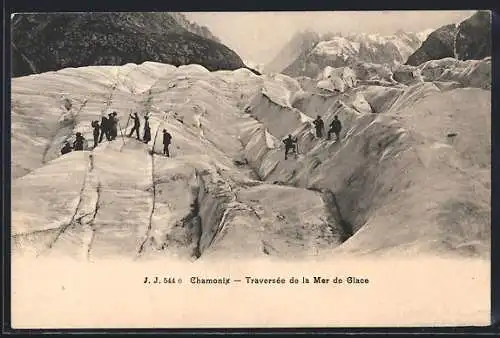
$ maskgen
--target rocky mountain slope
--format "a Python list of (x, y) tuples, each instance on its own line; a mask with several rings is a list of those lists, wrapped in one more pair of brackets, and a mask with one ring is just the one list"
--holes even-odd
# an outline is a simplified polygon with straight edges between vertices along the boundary
[(475, 15), (464, 21), (459, 24), (455, 41), (455, 49), (456, 57), (461, 60), (476, 60), (491, 56), (491, 21), (492, 19), (490, 11), (478, 11)]
[(211, 70), (225, 69), (234, 70), (245, 66), (239, 56), (229, 48), (214, 40), (213, 36), (207, 29), (190, 23), (180, 14), (135, 12), (137, 13), (116, 12), (112, 13), (44, 13), (16, 15), (13, 20), (12, 35), (13, 59), (12, 58), (13, 76), (19, 76), (57, 70), (62, 68), (92, 65), (123, 65), (130, 62), (137, 63), (152, 61), (181, 65), (193, 63), (200, 64)]
[(220, 39), (211, 33), (209, 29), (205, 26), (200, 26), (196, 23), (189, 20), (183, 13), (174, 12), (167, 13), (172, 16), (177, 22), (182, 27), (190, 32), (201, 36), (208, 39), (221, 43)]
[(408, 58), (407, 63), (409, 65), (417, 66), (430, 60), (434, 60), (446, 58), (455, 58), (459, 60), (477, 60), (482, 59), (491, 55), (491, 12), (487, 11), (479, 11), (469, 18), (463, 21), (457, 26), (454, 24), (444, 26), (431, 33), (427, 39), (418, 50)]
[(280, 73), (289, 66), (296, 60), (300, 58), (304, 58), (314, 47), (320, 40), (320, 36), (318, 33), (309, 31), (303, 31), (295, 34), (292, 38), (280, 51), (271, 62), (264, 66), (264, 72), (269, 73)]
[(409, 57), (406, 64), (416, 66), (430, 60), (440, 59), (448, 57), (454, 57), (454, 48), (455, 38), (457, 30), (455, 24), (450, 24), (442, 27), (431, 33), (427, 39), (423, 42), (422, 46), (411, 55)]
[[(453, 67), (443, 64), (422, 73), (423, 82), (374, 85), (357, 79), (341, 93), (316, 91), (318, 79), (294, 79), (285, 75), (259, 76), (245, 69), (211, 72), (199, 65), (175, 66), (150, 62), (137, 65), (84, 67), (16, 78), (12, 82), (12, 246), (14, 254), (63, 255), (92, 260), (114, 257), (143, 259), (173, 257), (188, 260), (198, 259), (263, 257), (269, 259), (330, 258), (336, 255), (450, 255), (490, 257), (490, 90), (469, 86), (478, 73), (471, 70), (480, 64), (464, 66), (460, 62)], [(130, 111), (151, 112), (152, 143), (146, 144), (125, 136), (93, 148), (90, 121), (109, 111), (119, 112), (121, 130), (126, 135), (132, 126), (126, 117)], [(315, 138), (311, 122), (320, 113), (327, 124), (338, 114), (344, 126), (339, 143)], [(61, 155), (59, 151), (64, 140), (72, 141), (76, 131), (82, 132), (89, 145), (88, 150)], [(281, 139), (290, 133), (299, 139), (299, 154), (285, 160)], [(164, 127), (173, 135), (172, 158), (162, 156), (161, 131)]]

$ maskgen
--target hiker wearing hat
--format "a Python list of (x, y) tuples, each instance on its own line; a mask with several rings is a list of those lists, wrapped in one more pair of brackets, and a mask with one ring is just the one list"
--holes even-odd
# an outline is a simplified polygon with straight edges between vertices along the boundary
[(108, 139), (109, 131), (109, 122), (106, 116), (102, 116), (100, 125), (101, 133), (99, 138), (99, 142), (100, 144), (103, 140), (104, 135), (106, 135), (107, 140)]
[(145, 121), (143, 139), (144, 143), (148, 144), (147, 143), (151, 140), (151, 131), (149, 123), (149, 116), (147, 115), (144, 116)]
[(166, 129), (163, 129), (163, 143), (164, 147), (163, 150), (163, 154), (167, 156), (168, 157), (170, 157), (169, 150), (168, 148), (171, 142), (171, 137), (170, 133), (168, 133)]
[(118, 134), (118, 126), (117, 128), (118, 122), (117, 113), (115, 112), (113, 112), (109, 114), (108, 113), (109, 132), (109, 140), (115, 140)]
[(295, 152), (296, 156), (297, 154), (297, 142), (298, 142), (297, 138), (292, 138), (292, 136), (290, 133), (287, 138), (286, 138), (282, 141), (285, 145), (285, 160), (287, 160), (289, 151)]
[(335, 115), (333, 120), (330, 125), (330, 129), (328, 131), (327, 135), (327, 139), (330, 140), (331, 138), (331, 134), (334, 133), (336, 137), (336, 141), (339, 141), (340, 139), (340, 133), (342, 129), (342, 124), (338, 118), (338, 115)]
[(99, 122), (97, 120), (93, 120), (95, 121), (92, 121), (91, 125), (93, 129), (93, 134), (94, 148), (96, 148), (98, 144), (99, 140), (100, 128)]
[(139, 134), (140, 120), (138, 115), (136, 111), (133, 115), (131, 113), (130, 115), (130, 119), (131, 117), (134, 121), (134, 124), (132, 129), (129, 134), (128, 137), (131, 137), (134, 132), (136, 133), (136, 137), (138, 141), (140, 139)]
[(73, 144), (73, 149), (76, 151), (83, 151), (84, 139), (81, 133), (79, 132), (76, 133), (76, 138)]
[(67, 140), (61, 150), (61, 154), (63, 155), (68, 153), (72, 151), (72, 149), (70, 144)]
[(323, 136), (324, 127), (324, 123), (319, 114), (316, 119), (316, 120), (313, 121), (313, 123), (315, 127), (316, 133), (316, 137), (318, 138), (322, 138)]

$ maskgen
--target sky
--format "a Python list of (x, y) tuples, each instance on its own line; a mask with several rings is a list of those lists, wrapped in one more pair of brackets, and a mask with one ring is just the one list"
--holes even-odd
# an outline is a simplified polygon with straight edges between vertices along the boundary
[(377, 33), (387, 35), (391, 34), (400, 29), (407, 32), (419, 32), (428, 29), (436, 29), (447, 24), (458, 23), (474, 14), (476, 10), (468, 11), (394, 11), (336, 12), (332, 11), (326, 12), (194, 12), (184, 13), (188, 19), (208, 28), (215, 35), (227, 46), (239, 54), (241, 58), (247, 61), (259, 64), (265, 64), (271, 61), (292, 37), (294, 33), (308, 29), (319, 33), (334, 32), (348, 33), (354, 32)]

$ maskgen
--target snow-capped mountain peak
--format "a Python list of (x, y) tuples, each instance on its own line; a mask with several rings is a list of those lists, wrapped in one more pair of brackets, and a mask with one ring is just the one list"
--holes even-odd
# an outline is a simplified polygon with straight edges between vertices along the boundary
[(322, 55), (332, 55), (343, 56), (345, 59), (348, 55), (352, 55), (358, 53), (360, 49), (360, 43), (351, 41), (343, 37), (335, 37), (328, 41), (323, 41), (319, 42), (316, 46), (311, 52), (311, 54)]
[(429, 33), (429, 30), (418, 33), (400, 31), (390, 35), (384, 35), (376, 33), (348, 33), (343, 36), (340, 34), (326, 34), (322, 36), (322, 40), (318, 42), (310, 52), (301, 54), (293, 63), (283, 70), (285, 74), (294, 76), (303, 75), (313, 77), (317, 75), (320, 70), (327, 66), (338, 67), (351, 66), (358, 62), (365, 62), (377, 64), (382, 64), (395, 65), (404, 63), (413, 52), (419, 48)]

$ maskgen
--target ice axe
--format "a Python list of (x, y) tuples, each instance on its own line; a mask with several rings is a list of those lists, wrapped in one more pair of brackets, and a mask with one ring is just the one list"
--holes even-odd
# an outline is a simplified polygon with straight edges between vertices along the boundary
[(130, 115), (132, 114), (132, 110), (130, 110), (130, 113), (129, 113), (125, 129), (127, 131), (128, 126), (130, 119)]
[(154, 155), (155, 146), (158, 133), (158, 132), (160, 128), (160, 126), (159, 126), (156, 131), (155, 136), (153, 142), (152, 148), (150, 154), (153, 155)]
[(122, 138), (123, 143), (125, 146), (125, 142), (124, 137), (122, 131), (121, 125), (118, 123), (119, 129), (120, 129), (120, 133)]
[[(154, 155), (154, 151), (157, 137), (159, 131), (163, 123), (163, 121), (162, 121), (157, 128), (155, 134), (153, 141), (152, 150), (151, 148), (150, 154), (153, 155)], [(164, 117), (165, 119), (165, 116)]]
[[(118, 122), (118, 125), (120, 130), (121, 138), (122, 136), (123, 145), (125, 145), (124, 135), (123, 134), (122, 129), (120, 124)], [(130, 119), (130, 114), (129, 114), (125, 128), (125, 130), (127, 130)], [(121, 151), (123, 148), (123, 147), (119, 150)]]
[(125, 132), (127, 132), (128, 125), (129, 123), (132, 110), (131, 109), (127, 119), (126, 125), (124, 129), (125, 129)]

